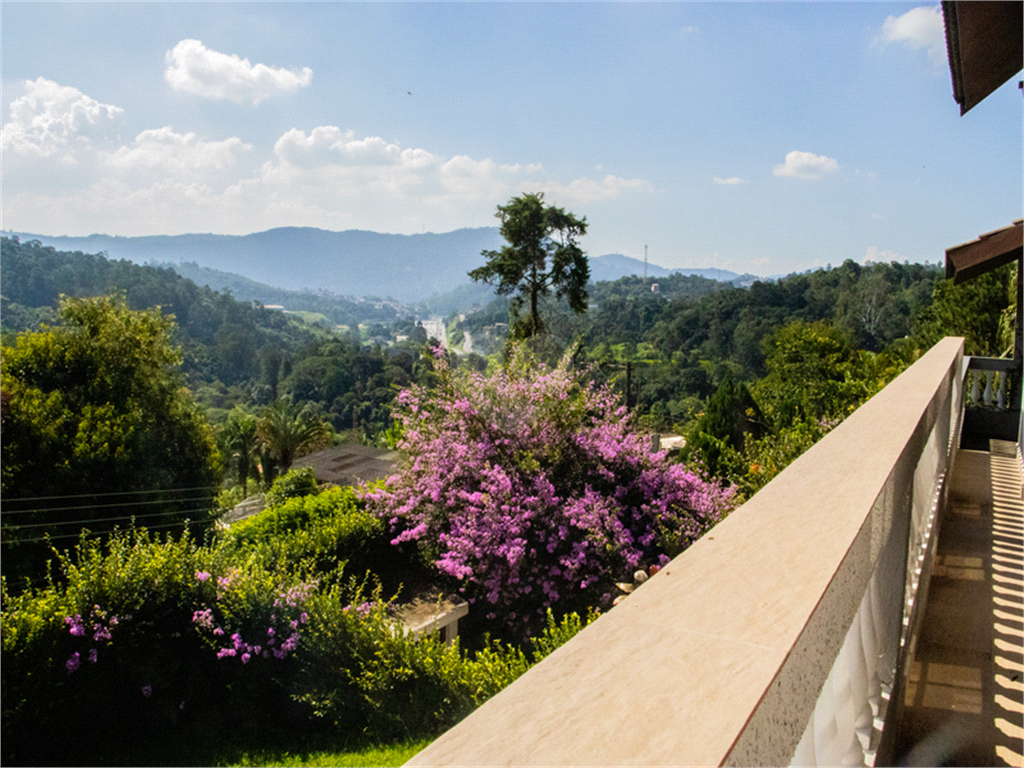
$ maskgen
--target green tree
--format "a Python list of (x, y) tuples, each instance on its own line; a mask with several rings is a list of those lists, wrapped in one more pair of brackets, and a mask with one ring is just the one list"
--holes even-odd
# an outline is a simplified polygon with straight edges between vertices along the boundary
[(171, 343), (174, 319), (156, 310), (132, 311), (121, 298), (62, 299), (59, 312), (64, 325), (20, 334), (13, 347), (5, 346), (0, 354), (0, 388), (3, 392), (2, 492), (4, 499), (6, 545), (39, 541), (44, 535), (75, 536), (83, 526), (99, 532), (146, 514), (146, 523), (166, 529), (187, 518), (201, 521), (211, 514), (204, 500), (219, 479), (220, 470), (211, 429), (182, 384), (177, 368), (181, 360), (181, 350)]
[(330, 442), (331, 432), (329, 428), (321, 419), (303, 414), (299, 407), (282, 398), (264, 409), (258, 427), (258, 434), (276, 460), (281, 472), (287, 472), (296, 457), (322, 446)]
[(845, 332), (823, 321), (808, 323), (798, 320), (779, 329), (765, 342), (766, 364), (770, 373), (755, 386), (754, 396), (771, 419), (776, 429), (787, 427), (798, 419), (818, 421), (822, 419), (844, 418), (869, 392), (856, 363), (858, 356)]
[(715, 476), (725, 476), (737, 470), (731, 464), (739, 466), (743, 463), (741, 457), (747, 434), (760, 438), (764, 431), (763, 417), (747, 386), (743, 383), (736, 384), (727, 372), (719, 387), (709, 400), (705, 412), (696, 423), (687, 445), (687, 452), (690, 457), (699, 457), (708, 473)]
[(236, 406), (229, 414), (221, 430), (222, 443), (233, 462), (242, 491), (242, 498), (246, 499), (248, 478), (254, 474), (259, 475), (254, 461), (259, 457), (260, 441), (258, 433), (259, 421), (257, 417)]
[(941, 280), (935, 284), (932, 304), (920, 311), (914, 326), (914, 337), (922, 348), (928, 349), (945, 336), (965, 336), (965, 352), (970, 355), (997, 356), (1012, 351), (1012, 331), (1007, 334), (1007, 324), (1004, 320), (1002, 334), (1000, 326), (1001, 319), (1011, 305), (1015, 305), (1015, 284), (1016, 264), (1010, 264), (979, 276), (959, 285), (954, 285), (952, 280)]
[[(472, 280), (493, 285), (496, 280), (498, 295), (517, 294), (512, 303), (513, 336), (528, 337), (539, 334), (545, 328), (539, 312), (539, 299), (548, 296), (553, 287), (558, 299), (565, 297), (574, 313), (583, 313), (587, 306), (586, 286), (590, 275), (587, 257), (576, 243), (576, 238), (585, 234), (587, 226), (586, 218), (579, 219), (562, 209), (543, 205), (543, 192), (512, 198), (506, 206), (498, 206), (497, 218), (502, 219), (501, 234), (509, 244), (498, 251), (482, 251), (488, 263), (468, 273)], [(529, 301), (529, 316), (520, 319), (520, 309)]]

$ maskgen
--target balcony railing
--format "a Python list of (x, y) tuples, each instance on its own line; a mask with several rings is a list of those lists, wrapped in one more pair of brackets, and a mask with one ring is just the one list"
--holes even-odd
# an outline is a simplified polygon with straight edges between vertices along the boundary
[(936, 536), (936, 521), (959, 442), (966, 369), (962, 339), (947, 338), (781, 473), (773, 481), (630, 596), (413, 758), (413, 765), (870, 765), (891, 760), (893, 724), (897, 716), (927, 586)]

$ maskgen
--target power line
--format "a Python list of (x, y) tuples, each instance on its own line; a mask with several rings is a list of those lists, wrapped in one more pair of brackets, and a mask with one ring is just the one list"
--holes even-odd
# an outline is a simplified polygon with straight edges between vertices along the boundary
[(172, 515), (188, 514), (194, 512), (209, 511), (209, 507), (201, 507), (187, 510), (178, 510), (142, 515), (128, 515), (115, 517), (86, 519), (70, 521), (55, 521), (40, 523), (19, 525), (15, 526), (4, 526), (2, 530), (20, 530), (28, 528), (34, 528), (65, 525), (82, 524), (123, 520), (141, 519), (145, 518)]
[[(81, 537), (81, 532), (74, 534), (69, 534), (57, 536), (47, 536), (31, 539), (17, 539), (12, 542), (8, 541), (7, 543), (15, 543), (19, 544), (26, 543), (33, 543), (43, 541), (53, 541), (57, 540)], [(160, 529), (182, 525), (186, 525), (192, 521), (187, 520), (176, 523), (173, 523), (149, 526), (144, 526), (140, 528), (131, 530), (140, 530), (144, 531)], [(98, 532), (102, 534), (107, 532)], [(94, 533), (90, 531), (87, 533)]]
[(84, 505), (61, 507), (35, 508), (26, 510), (4, 511), (0, 512), (4, 516), (9, 515), (70, 510), (93, 509), (142, 506), (147, 505), (189, 502), (217, 498), (211, 495), (186, 498), (168, 499), (163, 499), (135, 502), (125, 502), (106, 504)]
[(3, 500), (8, 502), (35, 501), (57, 499), (116, 496), (125, 495), (136, 495), (156, 493), (180, 493), (199, 490), (217, 490), (220, 486), (199, 486), (197, 487), (174, 489), (176, 488), (133, 491), (94, 493), (68, 495), (10, 498)]

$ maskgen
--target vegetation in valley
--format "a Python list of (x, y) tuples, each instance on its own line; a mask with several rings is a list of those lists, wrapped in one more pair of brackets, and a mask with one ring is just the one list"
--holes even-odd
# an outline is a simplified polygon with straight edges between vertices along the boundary
[[(851, 263), (742, 288), (682, 275), (586, 283), (586, 259), (575, 242), (587, 224), (537, 198), (502, 223), (540, 216), (529, 237), (504, 230), (511, 251), (493, 251), (491, 269), (479, 274), (508, 288), (479, 311), (448, 316), (441, 340), (403, 314), (341, 317), (309, 304), (329, 322), (317, 324), (201, 287), (172, 271), (3, 239), (3, 343), (0, 361), (3, 442), (2, 749), (6, 764), (143, 763), (146, 744), (164, 743), (176, 762), (257, 764), (403, 760), (616, 604), (617, 583), (657, 571), (948, 333), (965, 334), (968, 354), (1003, 354), (1012, 336), (1016, 272), (1011, 266), (955, 288), (928, 265)], [(398, 449), (405, 458), (394, 478), (360, 489), (319, 486), (311, 470), (290, 470), (296, 456), (345, 439)], [(396, 606), (426, 586), (472, 604), (456, 643), (406, 635), (397, 624)], [(256, 491), (264, 493), (268, 509), (228, 527), (213, 524), (221, 512)], [(683, 448), (651, 452), (651, 432), (684, 436)]]

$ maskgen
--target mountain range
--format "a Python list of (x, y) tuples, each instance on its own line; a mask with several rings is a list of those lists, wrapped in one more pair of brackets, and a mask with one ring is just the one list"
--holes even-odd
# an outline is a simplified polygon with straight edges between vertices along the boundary
[[(124, 259), (137, 263), (182, 264), (186, 262), (281, 289), (329, 291), (340, 295), (389, 297), (405, 303), (424, 301), (468, 284), (467, 272), (485, 263), (480, 251), (500, 249), (504, 242), (497, 227), (467, 228), (449, 232), (403, 235), (354, 230), (338, 232), (306, 227), (284, 227), (246, 235), (191, 234), (126, 237), (97, 234), (81, 237), (56, 236), (4, 231), (5, 235), (17, 235), (22, 241), (35, 240), (62, 251), (105, 252), (111, 259)], [(644, 261), (618, 254), (590, 257), (592, 281), (615, 280), (623, 276), (644, 274)], [(645, 269), (649, 277), (661, 277), (672, 273), (691, 274), (747, 286), (757, 277), (713, 268), (669, 269), (650, 263)]]

